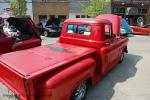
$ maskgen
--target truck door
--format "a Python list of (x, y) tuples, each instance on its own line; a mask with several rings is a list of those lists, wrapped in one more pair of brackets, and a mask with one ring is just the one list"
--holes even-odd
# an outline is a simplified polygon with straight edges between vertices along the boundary
[(105, 45), (102, 49), (101, 47), (101, 51), (100, 51), (102, 55), (102, 70), (101, 70), (103, 75), (107, 73), (118, 61), (119, 54), (118, 41), (115, 35), (113, 34), (112, 33), (112, 26), (108, 24), (108, 26), (106, 23), (105, 28)]

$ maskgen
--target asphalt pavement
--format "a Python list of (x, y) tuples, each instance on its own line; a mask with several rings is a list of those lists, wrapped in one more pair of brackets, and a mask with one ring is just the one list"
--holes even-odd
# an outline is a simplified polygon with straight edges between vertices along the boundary
[(128, 47), (129, 53), (125, 55), (125, 58), (123, 62), (115, 67), (113, 70), (100, 81), (94, 86), (90, 88), (87, 94), (86, 100), (150, 100), (150, 37), (148, 36), (132, 36), (132, 34), (129, 38), (129, 42)]
[[(128, 47), (129, 53), (125, 55), (125, 57), (124, 61), (120, 64), (116, 65), (114, 69), (94, 86), (90, 87), (89, 92), (88, 90), (87, 96), (85, 100), (150, 100), (150, 36), (131, 36), (133, 35), (129, 36), (129, 42)], [(42, 45), (44, 45), (54, 43), (59, 40), (57, 39), (59, 38), (52, 38), (42, 37)], [(9, 97), (10, 99), (6, 99), (6, 97), (8, 98), (8, 96), (3, 94), (0, 94), (0, 100), (14, 100), (14, 99)], [(7, 91), (6, 87), (5, 89), (0, 83), (0, 92), (3, 93)]]

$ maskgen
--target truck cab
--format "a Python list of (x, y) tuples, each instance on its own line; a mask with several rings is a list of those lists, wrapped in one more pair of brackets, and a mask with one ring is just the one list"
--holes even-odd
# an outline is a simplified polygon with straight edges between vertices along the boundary
[(62, 34), (59, 40), (60, 42), (67, 43), (84, 46), (89, 47), (91, 47), (97, 49), (100, 55), (99, 55), (103, 67), (102, 66), (101, 73), (102, 75), (108, 71), (108, 69), (109, 69), (118, 62), (118, 58), (124, 55), (121, 55), (121, 51), (122, 53), (125, 49), (125, 52), (127, 52), (126, 47), (121, 46), (122, 42), (127, 41), (129, 40), (127, 38), (123, 39), (123, 37), (118, 37), (119, 33), (118, 34), (114, 34), (113, 31), (113, 27), (111, 21), (104, 19), (98, 20), (100, 19), (67, 19), (69, 20), (65, 21), (63, 31), (62, 29)]
[[(4, 54), (0, 56), (0, 81), (20, 99), (23, 100), (80, 100), (84, 99), (85, 95), (86, 95), (88, 83), (93, 85), (105, 75), (117, 64), (123, 60), (124, 54), (127, 50), (127, 45), (128, 39), (124, 37), (120, 37), (113, 33), (113, 25), (111, 21), (104, 19), (98, 19), (86, 18), (84, 19), (69, 19), (65, 21), (63, 27), (61, 35), (58, 42), (54, 44), (50, 44), (45, 46), (41, 46), (20, 51), (13, 52), (8, 54)], [(18, 86), (15, 85), (18, 83)]]

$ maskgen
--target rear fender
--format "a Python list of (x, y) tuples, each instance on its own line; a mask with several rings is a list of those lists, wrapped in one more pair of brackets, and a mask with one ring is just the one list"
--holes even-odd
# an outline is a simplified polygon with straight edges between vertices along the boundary
[(81, 61), (70, 66), (65, 69), (50, 77), (45, 78), (47, 79), (42, 79), (42, 81), (40, 81), (39, 87), (40, 95), (42, 92), (42, 96), (38, 97), (41, 100), (69, 100), (69, 99), (73, 92), (76, 87), (82, 82), (86, 80), (90, 77), (94, 77), (95, 74), (96, 64), (95, 60), (93, 58), (89, 57)]

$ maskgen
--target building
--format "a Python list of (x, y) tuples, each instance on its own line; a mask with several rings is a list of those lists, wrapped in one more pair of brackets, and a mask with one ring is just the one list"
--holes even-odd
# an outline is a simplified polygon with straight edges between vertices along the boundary
[[(89, 16), (82, 11), (82, 9), (81, 5), (88, 6), (89, 6), (89, 2), (88, 4), (87, 0), (33, 0), (33, 16), (34, 16), (33, 18), (36, 23), (40, 22), (41, 21), (47, 21), (50, 17), (51, 16), (56, 16), (60, 19), (73, 18), (87, 18), (91, 17)], [(105, 12), (110, 13), (111, 11), (111, 7), (109, 4), (108, 10)], [(105, 1), (109, 1), (111, 0), (107, 0)]]
[(38, 23), (40, 21), (47, 21), (50, 17), (51, 16), (56, 16), (60, 19), (73, 18), (84, 18), (89, 17), (89, 16), (82, 12), (82, 8), (80, 7), (80, 3), (81, 3), (88, 6), (89, 5), (86, 0), (33, 0), (33, 16), (34, 16), (33, 18), (36, 23)]
[[(8, 10), (10, 7), (10, 2), (13, 0), (0, 0), (0, 15), (4, 13), (4, 11)], [(27, 0), (27, 15), (31, 17), (32, 19), (33, 17), (32, 4), (32, 0)]]
[(41, 21), (46, 21), (52, 16), (58, 17), (61, 21), (62, 20), (68, 18), (69, 14), (69, 7), (68, 2), (69, 4), (68, 0), (33, 0), (33, 4), (32, 2), (33, 8), (33, 18), (35, 23), (39, 23)]
[[(89, 6), (89, 2), (88, 4), (87, 0), (27, 0), (27, 15), (31, 16), (31, 17), (34, 21), (36, 24), (40, 22), (40, 21), (44, 21), (45, 22), (52, 16), (58, 17), (58, 18), (63, 20), (67, 18), (87, 18), (91, 17), (89, 16), (82, 11), (82, 9), (81, 5), (88, 6)], [(1, 0), (0, 3), (0, 11), (1, 15), (3, 13), (5, 9), (9, 8), (10, 4), (10, 2), (13, 0)], [(107, 13), (110, 13), (111, 9), (110, 5), (108, 8)], [(106, 0), (109, 1), (111, 0)]]
[(89, 3), (85, 0), (69, 0), (69, 9), (70, 7), (69, 12), (69, 18), (87, 18), (91, 16), (89, 16), (82, 11), (82, 9), (81, 5), (88, 6), (89, 6)]
[(32, 4), (32, 0), (27, 0), (27, 15), (31, 17), (33, 20), (33, 15)]
[(138, 25), (139, 17), (141, 21), (142, 20), (143, 20), (143, 24), (145, 24), (150, 23), (150, 0), (112, 0), (111, 5), (112, 9), (112, 13), (115, 14), (119, 15), (126, 19), (130, 25)]
[[(90, 5), (87, 1), (88, 0), (69, 0), (69, 6), (70, 10), (69, 11), (69, 18), (87, 18), (91, 17), (89, 16), (83, 12), (82, 7), (81, 5), (89, 7), (87, 6), (91, 6)], [(111, 4), (109, 5), (108, 6), (105, 13), (111, 13)], [(110, 2), (110, 0), (106, 0), (106, 2)]]
[(4, 13), (5, 10), (9, 8), (9, 4), (11, 4), (2, 0), (0, 2), (0, 15)]

